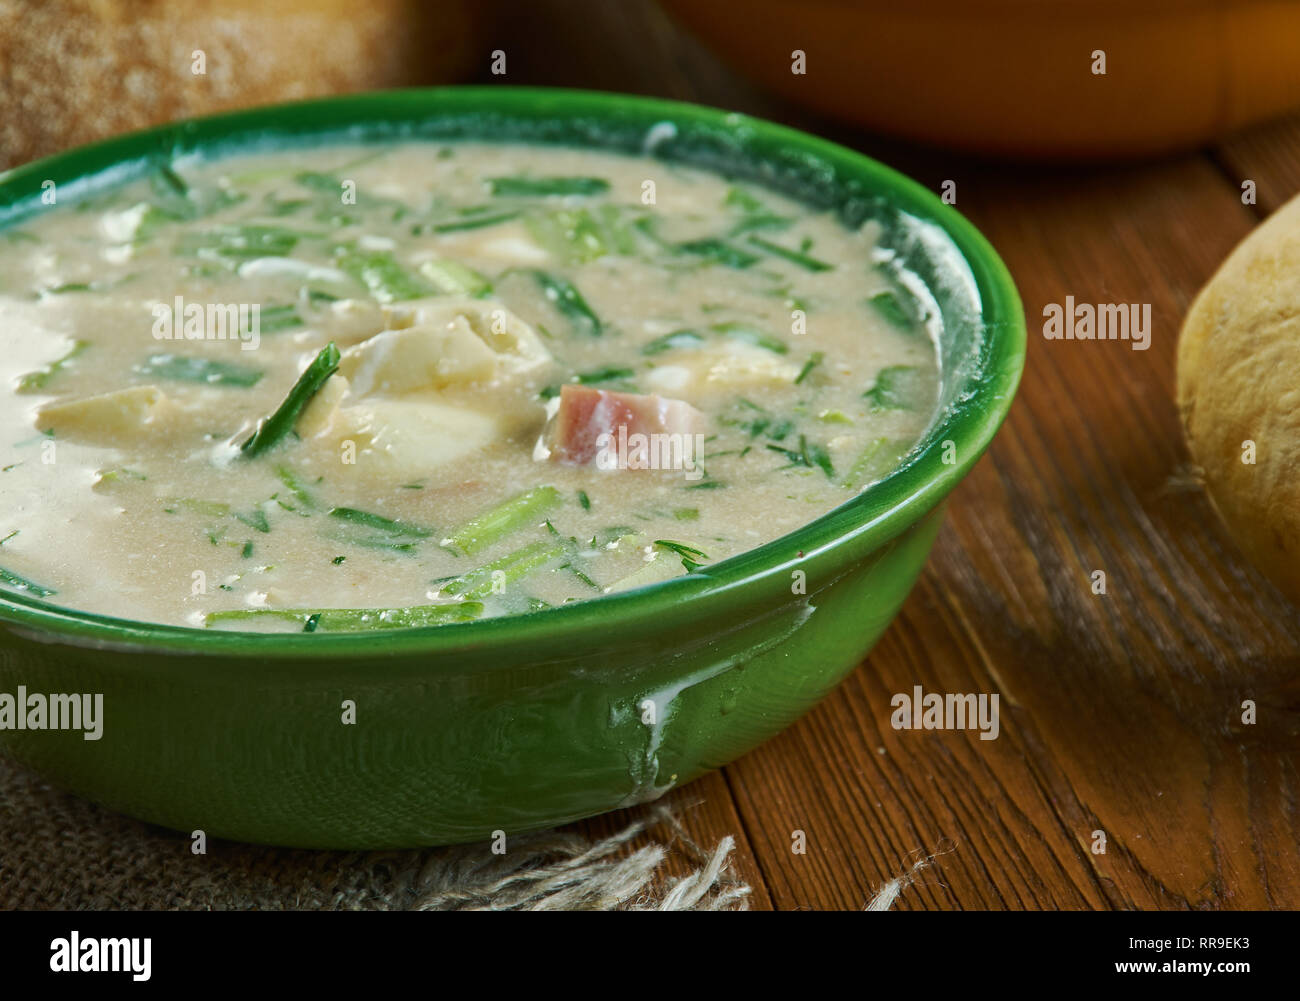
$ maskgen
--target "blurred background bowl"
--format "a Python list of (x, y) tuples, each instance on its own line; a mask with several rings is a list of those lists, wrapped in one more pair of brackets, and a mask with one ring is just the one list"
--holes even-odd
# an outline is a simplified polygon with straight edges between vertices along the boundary
[[(1096, 159), (1159, 153), (1194, 146), (1242, 126), (1300, 106), (1300, 4), (1270, 0), (940, 0), (908, 5), (875, 0), (751, 0), (741, 9), (729, 0), (661, 0), (663, 6), (738, 70), (769, 89), (806, 108), (867, 128), (937, 145), (990, 154), (1055, 159)], [(806, 74), (792, 73), (792, 51), (806, 53)], [(1093, 73), (1094, 51), (1105, 52), (1105, 75)]]

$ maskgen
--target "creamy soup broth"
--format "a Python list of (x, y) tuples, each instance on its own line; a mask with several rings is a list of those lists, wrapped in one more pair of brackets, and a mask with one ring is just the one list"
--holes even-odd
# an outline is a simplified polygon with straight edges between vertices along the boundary
[(540, 609), (689, 573), (782, 536), (842, 503), (893, 467), (928, 425), (936, 405), (939, 369), (927, 311), (890, 276), (871, 223), (858, 230), (761, 187), (647, 159), (587, 151), (504, 145), (410, 143), (384, 148), (343, 146), (179, 164), (107, 194), (51, 208), (0, 235), (0, 586), (99, 614), (208, 628), (327, 631), (436, 623)]

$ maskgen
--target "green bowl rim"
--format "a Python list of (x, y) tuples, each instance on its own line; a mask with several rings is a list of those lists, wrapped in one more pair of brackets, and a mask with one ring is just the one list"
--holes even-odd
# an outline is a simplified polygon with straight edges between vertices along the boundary
[[(155, 158), (163, 151), (216, 149), (221, 156), (250, 150), (265, 140), (342, 140), (385, 121), (385, 109), (422, 108), (427, 118), (505, 108), (544, 119), (638, 115), (648, 126), (661, 120), (756, 136), (794, 148), (861, 180), (911, 216), (938, 226), (959, 250), (977, 290), (984, 324), (982, 366), (966, 378), (980, 385), (980, 401), (944, 414), (897, 469), (832, 511), (771, 542), (708, 566), (706, 570), (635, 589), (536, 612), (381, 633), (384, 654), (439, 654), (509, 642), (524, 644), (605, 629), (616, 619), (621, 629), (657, 623), (689, 599), (692, 611), (711, 612), (750, 583), (780, 575), (785, 582), (800, 565), (847, 545), (879, 547), (934, 508), (968, 471), (989, 444), (1010, 408), (1024, 363), (1026, 329), (1020, 298), (1005, 266), (985, 237), (960, 214), (918, 183), (864, 155), (816, 136), (747, 115), (687, 103), (607, 92), (536, 87), (454, 86), (381, 91), (286, 103), (180, 121), (86, 145), (0, 173), (0, 230), (28, 215), (40, 193), (42, 180), (56, 173), (76, 181), (105, 181), (116, 167)], [(202, 655), (279, 658), (342, 658), (375, 651), (377, 633), (255, 633), (149, 623), (63, 608), (33, 597), (7, 591), (0, 594), (0, 624), (47, 642), (64, 640), (82, 646)], [(940, 452), (943, 441), (953, 441), (959, 461), (947, 464)], [(330, 128), (325, 116), (340, 111), (349, 126)], [(294, 128), (294, 119), (307, 120), (309, 126)]]

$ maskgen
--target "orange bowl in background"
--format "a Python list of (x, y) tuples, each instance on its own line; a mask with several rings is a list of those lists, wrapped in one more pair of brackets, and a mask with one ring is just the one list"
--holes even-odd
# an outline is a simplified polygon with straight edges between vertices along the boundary
[[(751, 0), (741, 8), (728, 0), (660, 0), (665, 8), (745, 75), (799, 105), (851, 123), (919, 141), (985, 153), (1055, 159), (1092, 159), (1157, 153), (1195, 146), (1247, 124), (1300, 106), (1300, 4), (1283, 0), (937, 0), (911, 5), (869, 0)], [(806, 53), (806, 74), (792, 73), (793, 51)], [(1105, 52), (1105, 75), (1093, 73), (1094, 51)]]

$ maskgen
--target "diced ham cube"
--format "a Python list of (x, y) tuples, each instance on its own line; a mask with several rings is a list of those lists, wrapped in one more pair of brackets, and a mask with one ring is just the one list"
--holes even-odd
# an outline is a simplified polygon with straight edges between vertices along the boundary
[(565, 384), (561, 391), (558, 408), (548, 425), (543, 439), (552, 459), (577, 464), (589, 464), (595, 459), (602, 468), (648, 468), (630, 457), (630, 453), (646, 454), (646, 438), (671, 435), (684, 440), (687, 449), (694, 446), (694, 437), (702, 427), (703, 415), (687, 402), (655, 395), (641, 395), (609, 391), (573, 384)]

